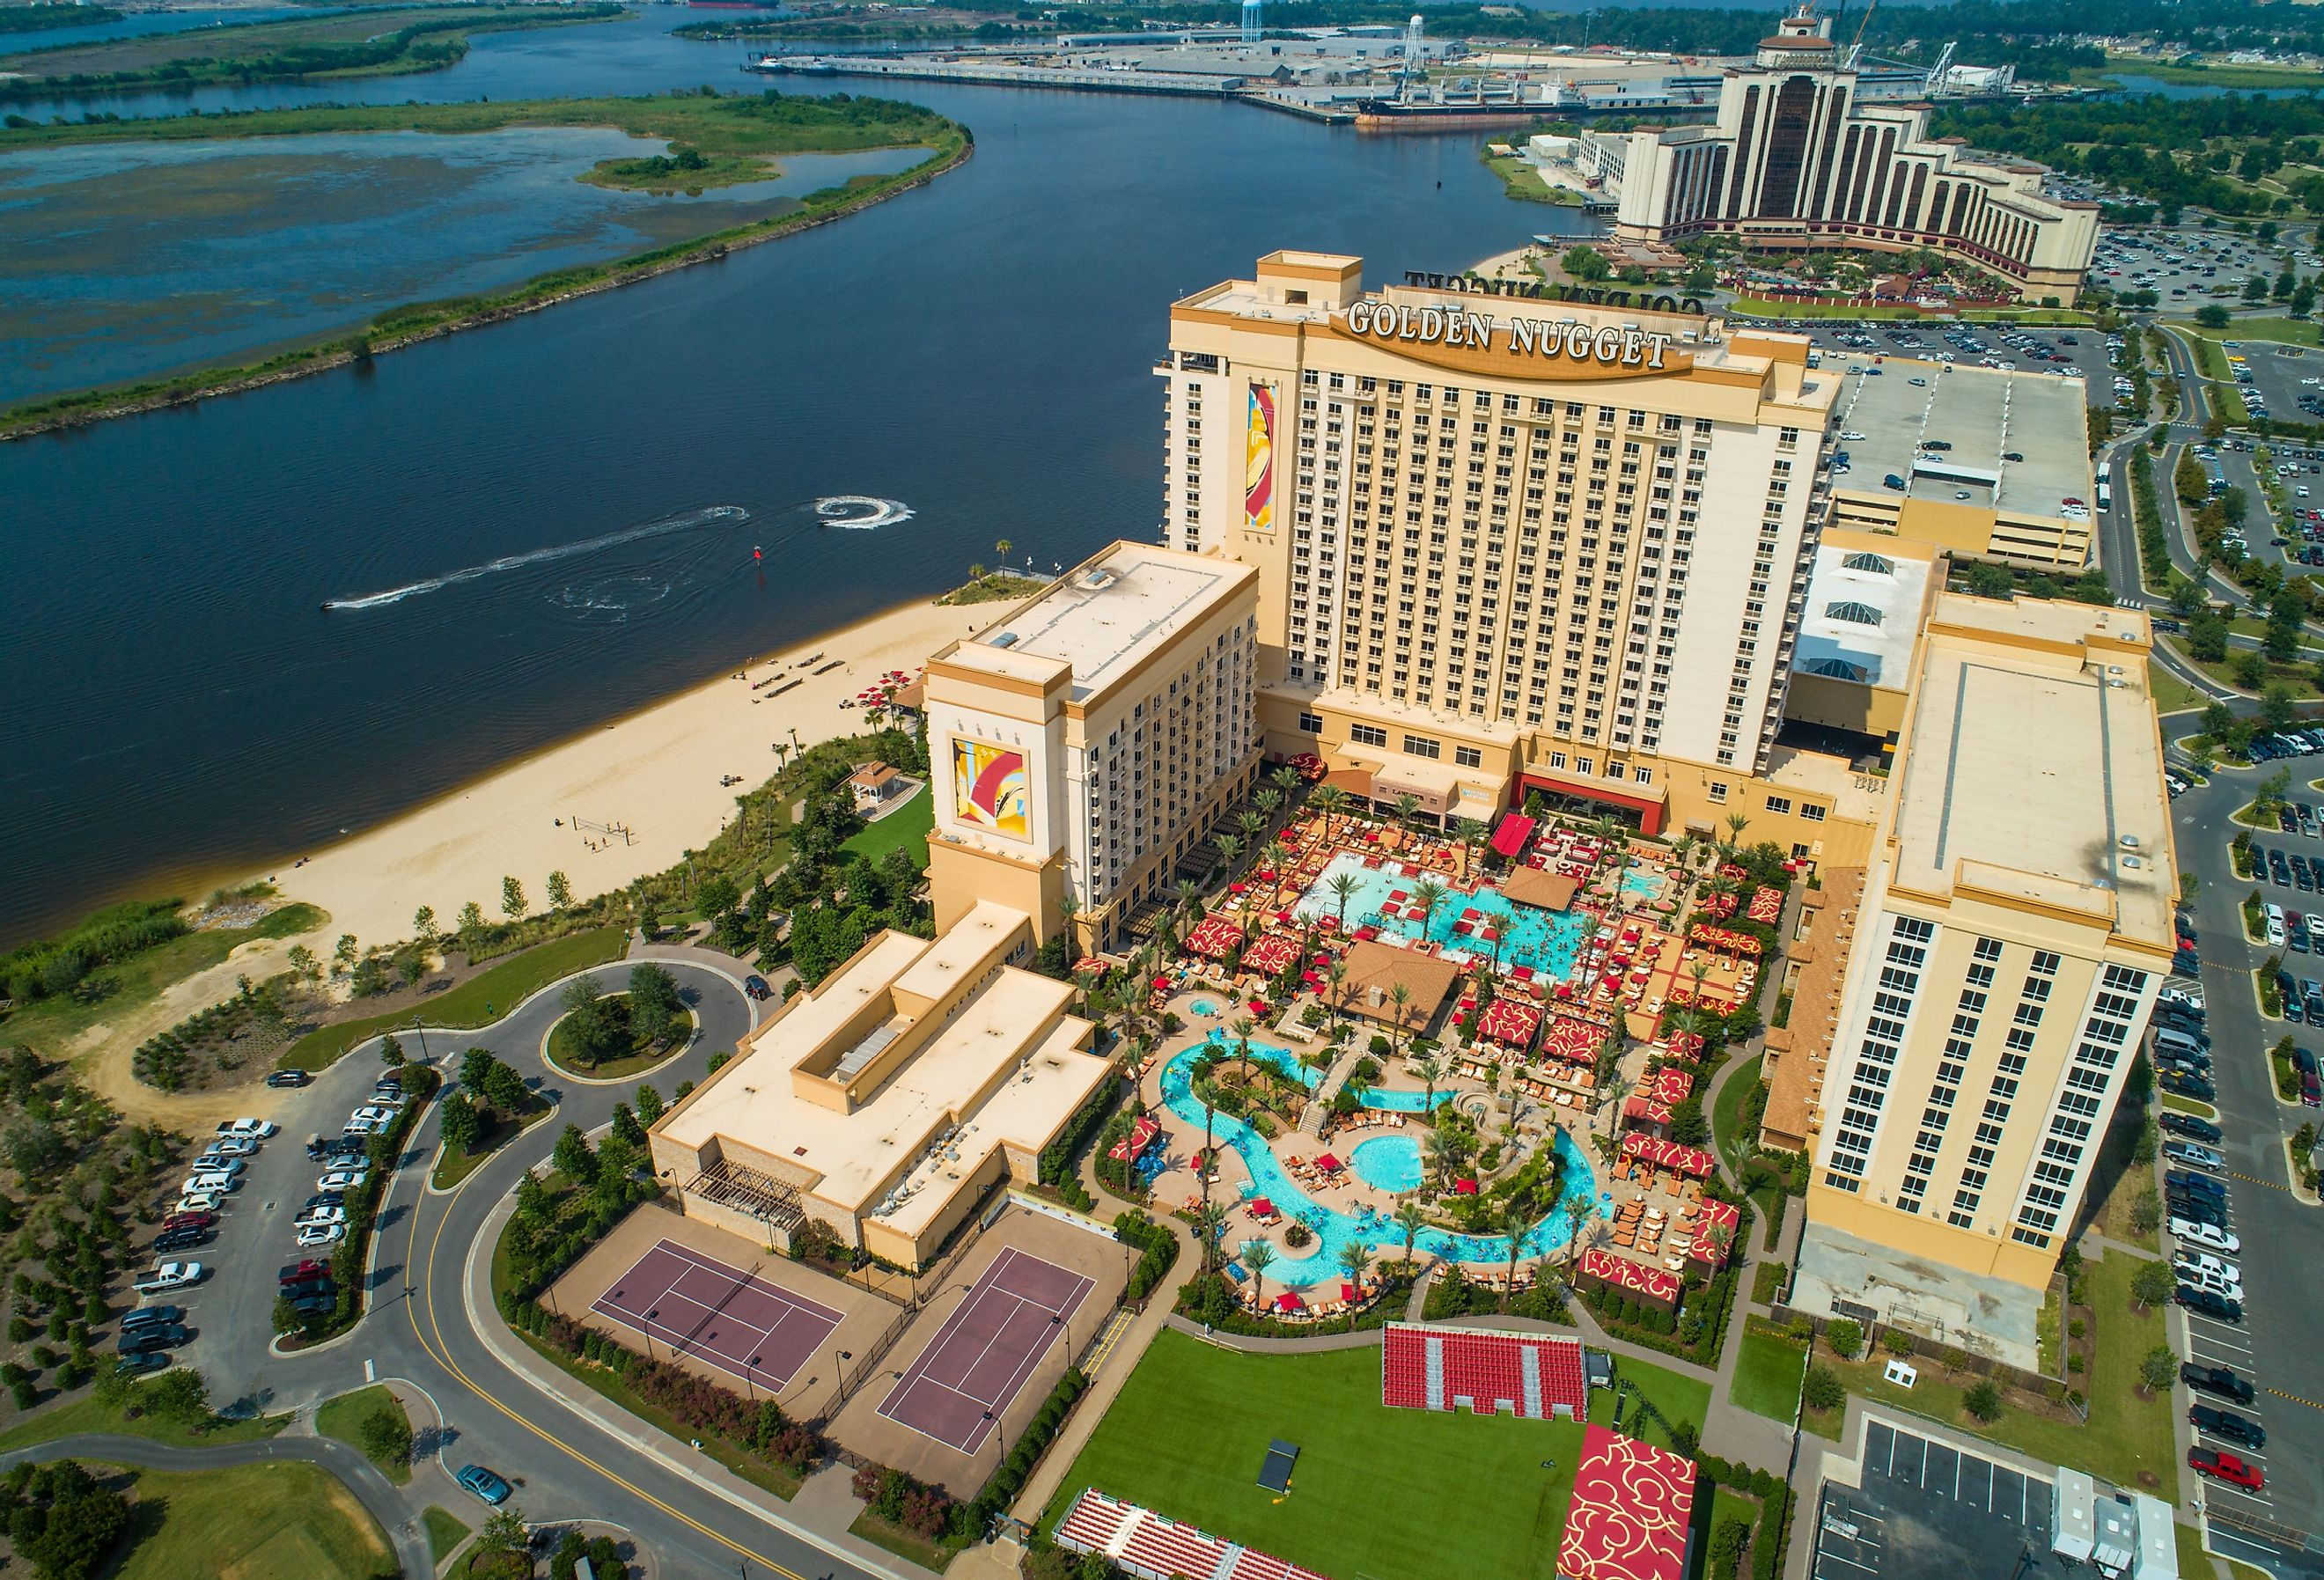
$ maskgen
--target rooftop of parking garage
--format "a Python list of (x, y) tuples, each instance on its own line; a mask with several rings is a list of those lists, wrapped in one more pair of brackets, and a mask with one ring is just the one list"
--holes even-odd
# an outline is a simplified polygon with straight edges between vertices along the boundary
[[(2006, 514), (2057, 519), (2068, 499), (2090, 500), (2092, 492), (2083, 381), (2046, 373), (2012, 372), (1892, 357), (1877, 366), (1868, 365), (1844, 374), (1833, 420), (1837, 430), (1865, 435), (1838, 445), (1850, 456), (1851, 470), (1837, 480), (1840, 488), (1894, 498), (1883, 479), (1892, 475), (1906, 480), (1911, 499), (1967, 504)], [(1945, 451), (1926, 448), (1931, 439), (1950, 445)]]

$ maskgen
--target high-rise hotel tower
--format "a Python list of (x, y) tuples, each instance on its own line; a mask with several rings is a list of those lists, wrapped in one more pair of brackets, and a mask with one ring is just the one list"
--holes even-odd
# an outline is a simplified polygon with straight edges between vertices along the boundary
[[(1259, 721), (1272, 751), (1316, 750), (1383, 800), (1409, 793), (1430, 813), (1487, 819), (1530, 790), (1633, 811), (1646, 830), (1723, 821), (1754, 776), (1780, 779), (1792, 762), (1775, 741), (1826, 486), (1824, 432), (1839, 380), (1810, 367), (1803, 337), (1736, 330), (1693, 313), (1593, 307), (1412, 284), (1367, 293), (1355, 257), (1281, 251), (1259, 261), (1253, 279), (1225, 282), (1174, 304), (1170, 321), (1167, 543), (1253, 565), (1259, 574)], [(1812, 849), (1846, 788), (1820, 769), (1794, 795), (1755, 805), (1753, 835)]]

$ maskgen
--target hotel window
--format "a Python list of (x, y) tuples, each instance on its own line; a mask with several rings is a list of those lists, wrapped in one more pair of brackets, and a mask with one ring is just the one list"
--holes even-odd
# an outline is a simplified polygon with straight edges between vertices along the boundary
[(1792, 810), (1792, 803), (1788, 798), (1773, 796), (1767, 796), (1765, 803), (1766, 811), (1774, 815), (1786, 815)]
[(1441, 758), (1441, 743), (1436, 740), (1407, 734), (1403, 736), (1403, 751), (1408, 754), (1433, 759)]
[(1825, 820), (1827, 814), (1827, 808), (1821, 805), (1811, 803), (1803, 803), (1799, 809), (1799, 815), (1805, 821), (1819, 821)]
[(1303, 711), (1298, 716), (1297, 727), (1302, 733), (1319, 735), (1324, 726), (1321, 716), (1313, 712)]
[(1723, 804), (1727, 801), (1729, 788), (1725, 782), (1712, 781), (1708, 786), (1709, 799), (1714, 803)]
[(1563, 771), (1567, 764), (1566, 755), (1562, 753), (1552, 753), (1548, 760), (1548, 766), (1554, 771)]
[(1634, 782), (1641, 784), (1651, 784), (1653, 778), (1653, 770), (1649, 768), (1634, 766), (1632, 775)]
[(1383, 748), (1387, 743), (1386, 729), (1372, 725), (1357, 724), (1351, 726), (1351, 739), (1353, 744)]
[(1595, 774), (1595, 760), (1586, 757), (1576, 758), (1574, 765), (1576, 772), (1586, 775)]
[(1455, 746), (1454, 758), (1457, 766), (1468, 768), (1479, 768), (1481, 764), (1481, 754), (1480, 749), (1470, 746)]

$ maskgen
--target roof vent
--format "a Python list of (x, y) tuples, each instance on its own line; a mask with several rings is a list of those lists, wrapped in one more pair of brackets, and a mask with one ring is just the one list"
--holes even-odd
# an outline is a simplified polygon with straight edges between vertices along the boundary
[(993, 647), (1004, 649), (1013, 647), (1019, 639), (1013, 631), (1001, 633), (991, 639), (989, 644)]
[(1110, 587), (1119, 579), (1114, 570), (1100, 566), (1092, 569), (1083, 579), (1081, 585), (1088, 590), (1098, 591)]
[(2140, 848), (2140, 840), (2135, 836), (2126, 835), (2120, 837), (2118, 842), (2122, 849), (2128, 851), (2135, 851)]
[(2143, 866), (2143, 862), (2135, 855), (2126, 855), (2123, 858), (2121, 865), (2125, 868), (2130, 870), (2140, 870)]

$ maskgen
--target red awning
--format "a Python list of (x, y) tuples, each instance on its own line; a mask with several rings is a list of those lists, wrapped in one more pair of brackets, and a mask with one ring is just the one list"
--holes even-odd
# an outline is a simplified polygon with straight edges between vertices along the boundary
[(1514, 857), (1521, 849), (1536, 826), (1535, 818), (1520, 814), (1513, 814), (1504, 817), (1491, 836), (1489, 845), (1494, 852), (1504, 856)]
[(1317, 1157), (1314, 1167), (1323, 1172), (1337, 1172), (1342, 1165), (1334, 1155), (1326, 1153)]
[(1455, 1195), (1470, 1196), (1479, 1194), (1480, 1186), (1476, 1180), (1469, 1178), (1456, 1180), (1453, 1188)]
[(1294, 1292), (1285, 1291), (1277, 1298), (1276, 1304), (1278, 1309), (1286, 1312), (1295, 1312), (1304, 1308), (1304, 1303), (1299, 1296)]
[(1160, 1133), (1160, 1126), (1150, 1118), (1141, 1115), (1136, 1119), (1130, 1135), (1109, 1150), (1109, 1156), (1114, 1160), (1127, 1161), (1140, 1156)]

